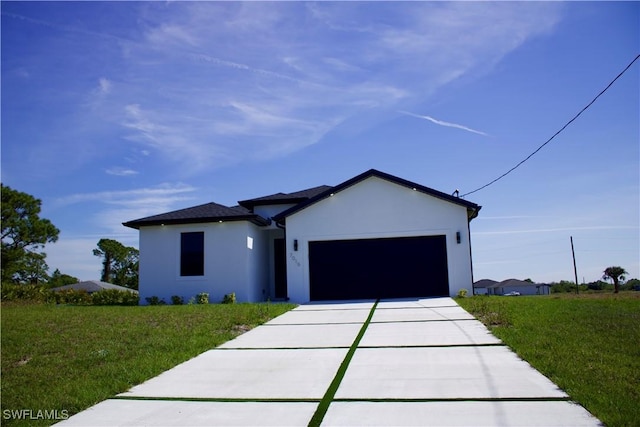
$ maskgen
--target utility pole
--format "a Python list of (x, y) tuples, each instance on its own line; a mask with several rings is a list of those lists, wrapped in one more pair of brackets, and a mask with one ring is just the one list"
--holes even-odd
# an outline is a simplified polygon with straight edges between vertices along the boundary
[(578, 280), (576, 263), (574, 247), (573, 241), (573, 237), (571, 236), (570, 235), (571, 246), (573, 261), (574, 274), (575, 278), (576, 288), (576, 294), (579, 294), (579, 287)]

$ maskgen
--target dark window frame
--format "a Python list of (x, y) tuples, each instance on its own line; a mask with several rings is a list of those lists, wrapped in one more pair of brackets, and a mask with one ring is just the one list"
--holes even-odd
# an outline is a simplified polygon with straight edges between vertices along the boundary
[(199, 277), (204, 276), (204, 232), (200, 231), (194, 232), (182, 232), (180, 238), (180, 277)]

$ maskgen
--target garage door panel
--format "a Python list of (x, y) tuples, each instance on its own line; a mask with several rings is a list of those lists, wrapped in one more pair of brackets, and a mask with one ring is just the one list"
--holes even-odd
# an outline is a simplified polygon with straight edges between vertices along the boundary
[(311, 300), (322, 300), (440, 296), (449, 295), (446, 247), (446, 237), (442, 235), (399, 238), (317, 241), (309, 243), (310, 282)]

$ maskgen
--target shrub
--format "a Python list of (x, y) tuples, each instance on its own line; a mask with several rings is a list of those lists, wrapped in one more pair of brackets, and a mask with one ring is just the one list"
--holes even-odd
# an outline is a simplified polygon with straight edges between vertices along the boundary
[(183, 297), (176, 295), (171, 296), (172, 305), (182, 305), (184, 304), (184, 300)]
[(157, 296), (150, 296), (152, 297), (147, 297), (145, 298), (146, 302), (150, 305), (164, 305), (167, 303), (163, 300), (165, 299), (161, 299)]
[(197, 304), (209, 304), (209, 294), (204, 292), (200, 293), (199, 292), (196, 296), (196, 300)]
[(0, 296), (3, 301), (11, 301), (22, 300), (36, 302), (55, 302), (55, 296), (53, 292), (41, 285), (24, 285), (9, 283), (2, 283), (1, 287)]
[(575, 293), (576, 291), (576, 286), (574, 282), (571, 282), (563, 280), (562, 281), (555, 283), (551, 283), (551, 293)]
[(54, 292), (55, 298), (55, 302), (58, 304), (85, 305), (92, 305), (92, 296), (84, 290), (67, 289), (67, 290), (58, 291)]
[(137, 293), (129, 291), (125, 291), (114, 289), (106, 289), (96, 292), (91, 295), (92, 303), (95, 305), (118, 305), (129, 306), (138, 305), (139, 301), (139, 297)]
[(236, 297), (235, 293), (232, 293), (224, 295), (222, 302), (222, 304), (235, 304), (236, 302)]
[(468, 292), (468, 290), (463, 288), (458, 291), (457, 296), (459, 298), (463, 298), (467, 296)]

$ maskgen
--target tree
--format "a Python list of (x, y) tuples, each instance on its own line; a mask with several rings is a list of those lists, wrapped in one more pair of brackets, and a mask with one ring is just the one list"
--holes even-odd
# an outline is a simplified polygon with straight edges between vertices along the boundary
[[(19, 280), (27, 276), (38, 277), (37, 270), (44, 267), (46, 272), (45, 253), (37, 253), (46, 243), (57, 242), (59, 231), (48, 219), (40, 218), (41, 206), (42, 201), (30, 195), (0, 184), (1, 190), (1, 277), (2, 281)], [(29, 270), (34, 267), (37, 271)]]
[(44, 253), (27, 252), (21, 262), (20, 267), (14, 276), (14, 280), (20, 283), (33, 284), (39, 284), (47, 281), (48, 277), (47, 270), (48, 272), (48, 264), (45, 262), (46, 254)]
[(622, 287), (622, 289), (629, 290), (640, 290), (640, 280), (636, 278), (632, 278), (634, 279), (627, 280), (625, 284)]
[(97, 245), (98, 249), (93, 249), (93, 254), (103, 258), (103, 266), (101, 278), (102, 281), (137, 289), (138, 285), (138, 277), (139, 251), (132, 247), (127, 247), (115, 240), (109, 239), (100, 239)]
[(611, 279), (614, 284), (614, 293), (619, 293), (619, 286), (620, 280), (625, 280), (625, 275), (629, 273), (624, 268), (617, 266), (612, 266), (605, 269), (603, 277), (604, 280)]
[(55, 287), (59, 287), (71, 284), (79, 283), (79, 279), (70, 275), (61, 273), (59, 269), (56, 269), (51, 276), (48, 281), (48, 285), (53, 288)]

